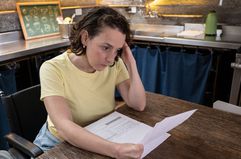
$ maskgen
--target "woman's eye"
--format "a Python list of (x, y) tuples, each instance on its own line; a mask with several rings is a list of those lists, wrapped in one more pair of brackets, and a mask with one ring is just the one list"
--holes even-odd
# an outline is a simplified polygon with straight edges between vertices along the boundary
[(121, 54), (122, 52), (122, 48), (117, 50), (117, 54)]
[(103, 48), (102, 46), (103, 50), (108, 50), (109, 48), (110, 47), (103, 46)]

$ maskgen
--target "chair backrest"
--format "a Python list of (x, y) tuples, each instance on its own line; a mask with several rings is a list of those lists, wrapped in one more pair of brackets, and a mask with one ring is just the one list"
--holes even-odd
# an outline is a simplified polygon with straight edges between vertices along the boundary
[(45, 109), (44, 105), (42, 101), (40, 101), (40, 85), (36, 85), (17, 92), (7, 96), (3, 96), (2, 98), (2, 102), (3, 104), (6, 108), (9, 122), (10, 130), (10, 131), (15, 133), (21, 136), (30, 141), (33, 141), (38, 133), (42, 125), (43, 125), (47, 118), (47, 113)]
[(214, 102), (213, 104), (213, 108), (216, 109), (232, 113), (236, 114), (241, 115), (241, 107), (228, 103), (221, 101), (217, 100), (219, 101)]
[(235, 62), (231, 63), (231, 67), (234, 69), (232, 82), (230, 94), (229, 103), (236, 105), (241, 106), (241, 55), (238, 53), (237, 52)]

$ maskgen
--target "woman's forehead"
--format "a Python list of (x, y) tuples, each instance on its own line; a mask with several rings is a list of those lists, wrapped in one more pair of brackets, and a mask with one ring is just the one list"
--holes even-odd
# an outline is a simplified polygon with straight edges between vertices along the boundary
[(99, 34), (98, 33), (96, 37), (93, 38), (103, 43), (108, 43), (108, 44), (113, 46), (116, 47), (122, 47), (124, 45), (126, 37), (126, 35), (121, 32), (120, 32), (118, 28), (117, 28), (106, 27), (102, 28)]

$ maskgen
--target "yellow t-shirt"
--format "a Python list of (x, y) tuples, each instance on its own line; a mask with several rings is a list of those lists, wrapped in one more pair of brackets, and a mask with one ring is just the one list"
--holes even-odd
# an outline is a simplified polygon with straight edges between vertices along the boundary
[[(114, 94), (115, 90), (115, 86), (120, 83), (129, 78), (128, 72), (121, 58), (113, 67), (107, 67), (102, 71), (97, 71), (93, 73), (87, 73), (78, 69), (77, 67), (73, 65), (68, 56), (68, 52), (66, 52), (54, 58), (43, 63), (40, 69), (41, 96), (42, 101), (44, 97), (51, 96), (60, 96), (64, 97), (67, 101), (71, 110), (73, 119), (74, 122), (81, 126), (85, 126), (93, 121), (98, 119), (114, 110), (115, 104)], [(56, 130), (51, 120), (48, 115), (47, 123), (48, 121), (48, 127), (51, 133), (55, 136), (60, 139)]]

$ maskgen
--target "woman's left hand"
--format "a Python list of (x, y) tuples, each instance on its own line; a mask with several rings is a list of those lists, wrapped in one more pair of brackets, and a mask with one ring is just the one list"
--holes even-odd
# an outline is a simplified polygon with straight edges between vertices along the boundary
[(135, 59), (134, 58), (131, 50), (127, 43), (125, 43), (123, 47), (123, 50), (121, 56), (122, 59), (127, 66), (129, 66), (133, 63), (135, 63)]

